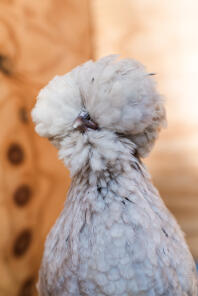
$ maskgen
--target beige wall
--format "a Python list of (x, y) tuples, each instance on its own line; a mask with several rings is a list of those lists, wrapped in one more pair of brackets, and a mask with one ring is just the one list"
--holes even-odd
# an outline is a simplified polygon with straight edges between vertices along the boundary
[(93, 0), (92, 5), (94, 14), (95, 36), (95, 52), (97, 57), (112, 53), (119, 53), (123, 56), (132, 57), (144, 63), (150, 72), (155, 72), (159, 90), (166, 98), (167, 104), (168, 127), (161, 135), (152, 154), (146, 161), (153, 176), (154, 182), (159, 189), (167, 205), (177, 218), (187, 236), (193, 254), (198, 258), (198, 142), (198, 110), (197, 87), (198, 49), (198, 41), (197, 34), (198, 20), (197, 15), (198, 3), (192, 0), (188, 1), (184, 0), (166, 1), (144, 0), (137, 1), (127, 0)]

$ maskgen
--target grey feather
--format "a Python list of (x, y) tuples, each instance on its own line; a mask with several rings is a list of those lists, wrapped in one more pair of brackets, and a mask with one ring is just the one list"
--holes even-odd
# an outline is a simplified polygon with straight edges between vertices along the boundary
[[(129, 59), (116, 61), (116, 57), (110, 56), (95, 62), (90, 61), (63, 76), (57, 77), (48, 84), (40, 93), (32, 115), (35, 122), (37, 132), (42, 136), (48, 137), (59, 149), (59, 156), (70, 169), (72, 178), (72, 182), (63, 211), (47, 237), (39, 278), (38, 288), (41, 296), (51, 295), (56, 296), (100, 296), (104, 295), (133, 296), (158, 296), (162, 295), (171, 296), (197, 296), (198, 291), (195, 265), (184, 238), (183, 234), (174, 218), (165, 206), (158, 193), (152, 184), (150, 177), (140, 158), (148, 154), (152, 147), (161, 127), (165, 126), (165, 114), (163, 100), (156, 90), (153, 78), (147, 75), (143, 66), (135, 61)], [(82, 132), (74, 129), (74, 122), (82, 110), (86, 110), (99, 128), (94, 130), (84, 127)]]

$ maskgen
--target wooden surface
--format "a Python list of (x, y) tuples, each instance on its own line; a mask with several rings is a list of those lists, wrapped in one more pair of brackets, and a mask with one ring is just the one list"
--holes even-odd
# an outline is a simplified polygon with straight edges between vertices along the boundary
[(35, 97), (41, 87), (57, 74), (62, 74), (91, 57), (89, 13), (88, 0), (82, 1), (79, 7), (79, 0), (62, 0), (56, 1), (52, 0), (32, 1), (28, 0), (8, 1), (1, 0), (0, 5), (0, 136), (0, 246), (0, 296), (27, 296), (36, 295), (35, 283), (45, 238), (48, 231), (63, 206), (67, 189), (69, 184), (69, 176), (61, 161), (57, 160), (57, 152), (47, 140), (41, 139), (35, 134), (33, 125), (30, 118), (30, 111), (35, 102)]
[(198, 259), (198, 143), (198, 108), (197, 91), (198, 41), (196, 29), (198, 25), (197, 13), (198, 3), (194, 1), (176, 0), (161, 1), (147, 0), (136, 1), (126, 0), (94, 0), (93, 5), (95, 32), (95, 52), (97, 57), (110, 53), (119, 53), (123, 56), (136, 58), (145, 64), (150, 72), (155, 72), (159, 90), (166, 98), (168, 121), (168, 128), (161, 135), (151, 155), (146, 162), (153, 177), (153, 181), (160, 191), (166, 204), (176, 217), (186, 235), (187, 240), (194, 256)]

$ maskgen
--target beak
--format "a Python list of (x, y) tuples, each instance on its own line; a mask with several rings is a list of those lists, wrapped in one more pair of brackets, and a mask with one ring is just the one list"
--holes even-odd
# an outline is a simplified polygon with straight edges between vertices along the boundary
[(84, 113), (86, 112), (81, 112), (74, 122), (73, 124), (73, 128), (78, 130), (82, 132), (83, 134), (87, 129), (91, 129), (96, 130), (98, 129), (98, 125), (90, 118), (88, 112)]

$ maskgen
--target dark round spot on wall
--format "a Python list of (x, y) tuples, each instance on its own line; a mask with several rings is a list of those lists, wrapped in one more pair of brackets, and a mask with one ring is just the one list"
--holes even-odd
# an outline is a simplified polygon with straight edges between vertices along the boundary
[(12, 60), (9, 57), (2, 54), (0, 54), (0, 70), (3, 74), (8, 75), (8, 76), (12, 74), (13, 66)]
[(21, 107), (19, 110), (19, 117), (22, 122), (26, 124), (27, 122), (28, 124), (28, 113), (25, 107)]
[(32, 239), (32, 231), (29, 229), (25, 229), (19, 234), (14, 243), (13, 252), (13, 254), (17, 257), (19, 257), (25, 254), (29, 247), (31, 243)]
[(8, 149), (7, 153), (7, 157), (11, 164), (16, 165), (18, 165), (22, 163), (24, 159), (24, 152), (22, 148), (19, 144), (15, 143), (13, 143), (13, 145), (12, 143)]
[(14, 196), (13, 197), (16, 204), (16, 205), (21, 207), (26, 205), (29, 201), (32, 195), (32, 191), (29, 185), (25, 184), (23, 184), (19, 186), (14, 193)]
[(18, 296), (32, 296), (34, 294), (35, 286), (35, 281), (34, 277), (31, 277), (26, 280), (25, 281), (19, 291)]

